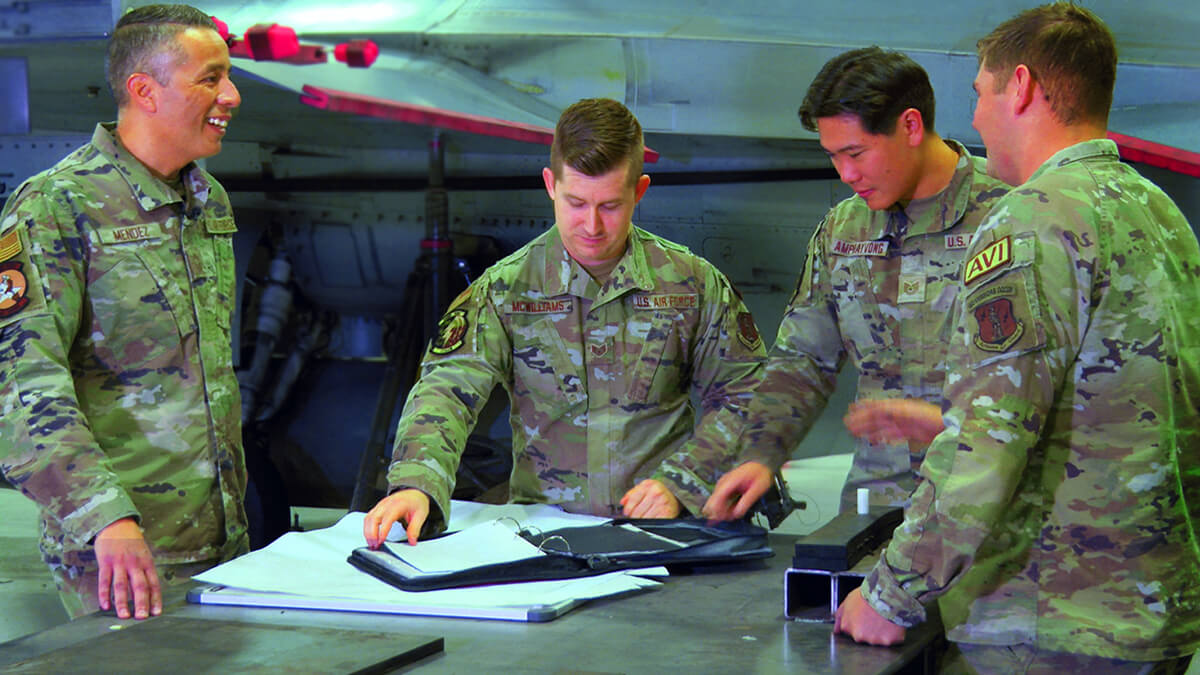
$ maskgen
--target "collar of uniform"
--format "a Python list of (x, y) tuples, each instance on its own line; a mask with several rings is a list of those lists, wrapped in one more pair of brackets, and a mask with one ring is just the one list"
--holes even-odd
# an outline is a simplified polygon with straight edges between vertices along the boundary
[(1034, 172), (1026, 182), (1030, 182), (1046, 171), (1079, 161), (1094, 158), (1107, 158), (1115, 161), (1119, 161), (1119, 151), (1115, 142), (1106, 138), (1101, 138), (1081, 142), (1062, 149), (1051, 156), (1040, 166)]
[[(183, 197), (163, 181), (155, 177), (148, 168), (119, 143), (115, 134), (116, 122), (98, 124), (93, 134), (92, 143), (113, 165), (124, 178), (144, 210), (151, 211), (166, 205), (183, 201)], [(209, 183), (203, 173), (195, 163), (191, 162), (181, 169), (182, 184), (201, 203), (206, 203), (209, 192)]]
[(953, 227), (967, 210), (971, 193), (970, 188), (974, 171), (972, 159), (965, 147), (956, 141), (943, 139), (959, 156), (955, 171), (948, 185), (941, 191), (929, 197), (911, 201), (904, 209), (909, 221), (905, 238), (944, 231)]
[[(587, 287), (595, 282), (584, 267), (571, 257), (563, 244), (558, 228), (554, 226), (546, 233), (545, 250), (545, 293), (547, 297), (569, 294), (581, 297), (591, 297)], [(644, 247), (646, 233), (631, 224), (630, 234), (625, 253), (610, 274), (603, 289), (618, 289), (619, 293), (633, 288), (648, 290), (653, 289), (653, 281), (648, 269)]]

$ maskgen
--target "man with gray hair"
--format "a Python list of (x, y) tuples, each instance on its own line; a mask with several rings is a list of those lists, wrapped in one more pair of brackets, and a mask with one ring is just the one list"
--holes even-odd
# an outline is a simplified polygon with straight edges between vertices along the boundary
[(7, 480), (40, 506), (42, 551), (71, 618), (111, 607), (122, 618), (161, 614), (165, 587), (248, 550), (239, 392), (232, 365), (231, 320), (235, 289), (232, 237), (236, 230), (226, 191), (194, 161), (218, 153), (240, 95), (230, 79), (229, 51), (209, 16), (187, 5), (151, 5), (132, 10), (117, 22), (108, 49), (108, 80), (118, 105), (118, 122), (98, 125), (90, 142), (18, 188), (0, 213), (0, 282), (10, 290), (0, 301), (0, 468)]

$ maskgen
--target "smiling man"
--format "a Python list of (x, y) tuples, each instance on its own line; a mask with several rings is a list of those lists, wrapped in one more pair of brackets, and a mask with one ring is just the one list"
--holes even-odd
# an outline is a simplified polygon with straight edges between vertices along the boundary
[[(971, 157), (961, 144), (941, 139), (934, 129), (935, 96), (925, 70), (903, 53), (872, 47), (842, 53), (826, 63), (811, 84), (799, 112), (803, 126), (815, 132), (841, 178), (856, 194), (833, 207), (812, 237), (799, 284), (785, 312), (763, 379), (750, 407), (747, 425), (739, 440), (742, 464), (721, 479), (704, 511), (715, 518), (741, 517), (769, 487), (772, 475), (799, 444), (825, 407), (841, 368), (849, 360), (858, 371), (857, 398), (941, 398), (947, 317), (968, 243), (990, 207), (1008, 187), (986, 175), (983, 161)], [(862, 441), (854, 449), (854, 461), (843, 490), (842, 508), (854, 508), (857, 488), (870, 488), (872, 504), (903, 505), (912, 491), (922, 454), (910, 454), (907, 444)]]
[[(427, 353), (399, 423), (388, 480), (391, 492), (365, 516), (364, 535), (371, 547), (378, 547), (396, 521), (405, 523), (410, 543), (444, 528), (456, 468), (469, 433), (495, 385), (502, 385), (510, 397), (514, 468), (508, 485), (512, 502), (560, 504), (565, 510), (604, 516), (675, 517), (685, 510), (697, 515), (719, 471), (727, 467), (725, 451), (755, 384), (765, 353), (752, 317), (726, 278), (708, 262), (631, 224), (634, 209), (649, 187), (650, 177), (642, 173), (644, 149), (640, 124), (624, 105), (609, 99), (586, 99), (566, 108), (558, 122), (543, 183), (554, 206), (555, 226), (494, 266), (451, 304)], [(700, 401), (699, 417), (693, 408), (692, 395)]]
[(162, 612), (164, 591), (182, 589), (187, 577), (248, 550), (247, 525), (242, 504), (246, 479), (241, 443), (239, 392), (232, 365), (230, 325), (235, 293), (232, 236), (236, 230), (226, 192), (194, 161), (218, 153), (240, 94), (230, 80), (229, 52), (209, 16), (186, 5), (156, 5), (137, 8), (119, 19), (108, 48), (108, 80), (118, 106), (118, 122), (98, 125), (91, 142), (19, 187), (0, 214), (0, 271), (8, 293), (0, 305), (0, 468), (8, 481), (41, 506), (42, 550), (70, 617), (114, 607), (118, 616), (143, 618)]

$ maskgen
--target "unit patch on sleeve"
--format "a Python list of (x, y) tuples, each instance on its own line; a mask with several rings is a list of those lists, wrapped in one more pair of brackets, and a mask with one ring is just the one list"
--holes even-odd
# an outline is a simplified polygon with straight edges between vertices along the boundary
[(464, 344), (469, 324), (466, 309), (456, 309), (449, 311), (438, 323), (438, 334), (434, 340), (430, 350), (434, 354), (441, 355), (448, 354), (457, 350)]
[(1012, 261), (1010, 237), (1006, 236), (1001, 239), (992, 243), (971, 258), (964, 267), (963, 278), (964, 285), (968, 285), (981, 276)]
[[(22, 271), (22, 262), (10, 260), (0, 264), (0, 318), (7, 318), (19, 312), (29, 304), (27, 279)], [(4, 243), (0, 241), (0, 247)]]
[(976, 321), (976, 330), (972, 340), (976, 348), (988, 352), (998, 353), (1018, 349), (1023, 351), (1036, 347), (1037, 333), (1031, 321), (1031, 314), (1023, 284), (998, 284), (993, 286), (985, 287), (967, 299), (966, 307)]
[(17, 321), (29, 314), (44, 310), (46, 306), (39, 280), (38, 270), (30, 263), (28, 243), (23, 240), (21, 229), (15, 228), (0, 238), (0, 326), (6, 325), (10, 321)]
[(738, 331), (738, 338), (744, 346), (752, 350), (757, 349), (761, 343), (761, 339), (752, 316), (750, 312), (740, 312), (737, 317)]

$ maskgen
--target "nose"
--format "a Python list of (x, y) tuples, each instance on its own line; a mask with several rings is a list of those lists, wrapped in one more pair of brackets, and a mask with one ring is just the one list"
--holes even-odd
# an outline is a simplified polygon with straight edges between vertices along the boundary
[(594, 236), (600, 233), (602, 229), (602, 221), (597, 208), (587, 208), (583, 223), (585, 232), (590, 236)]
[(218, 94), (218, 104), (227, 108), (235, 108), (239, 106), (241, 101), (240, 93), (230, 78), (224, 77), (222, 81)]
[(834, 162), (835, 168), (839, 174), (840, 180), (850, 186), (861, 179), (861, 174), (852, 163), (844, 160), (839, 160)]

